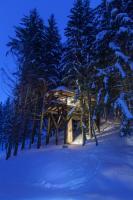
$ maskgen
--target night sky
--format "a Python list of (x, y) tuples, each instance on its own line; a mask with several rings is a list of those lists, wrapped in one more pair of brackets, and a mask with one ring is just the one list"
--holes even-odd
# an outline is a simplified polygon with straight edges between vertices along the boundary
[[(36, 8), (37, 8), (41, 16), (44, 20), (45, 23), (46, 21), (51, 14), (52, 13), (54, 13), (58, 24), (59, 25), (59, 29), (63, 40), (65, 39), (63, 35), (65, 26), (66, 26), (67, 21), (67, 17), (71, 8), (73, 4), (74, 0), (0, 0), (0, 52), (0, 101), (4, 101), (7, 97), (7, 96), (11, 94), (10, 89), (8, 85), (9, 83), (6, 78), (1, 71), (1, 68), (3, 68), (10, 74), (15, 71), (16, 67), (14, 62), (11, 56), (6, 56), (7, 49), (6, 45), (8, 41), (9, 36), (14, 36), (14, 26), (19, 24), (20, 20), (25, 14), (27, 15), (31, 9)], [(91, 0), (91, 7), (95, 7), (99, 4), (101, 0)]]

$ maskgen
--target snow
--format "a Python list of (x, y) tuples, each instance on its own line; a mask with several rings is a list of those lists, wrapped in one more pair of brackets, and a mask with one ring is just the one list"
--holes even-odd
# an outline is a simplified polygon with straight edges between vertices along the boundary
[(97, 97), (97, 106), (99, 104), (101, 97), (102, 93), (102, 89), (101, 88), (98, 92)]
[(122, 59), (125, 63), (128, 63), (129, 57), (125, 55), (121, 52), (120, 51), (116, 51), (115, 53), (117, 57)]
[(108, 85), (109, 78), (106, 76), (105, 76), (103, 81), (106, 89), (107, 89)]
[(123, 79), (124, 78), (126, 77), (126, 74), (123, 69), (121, 65), (119, 65), (121, 64), (117, 62), (115, 65), (115, 66), (119, 71)]
[(127, 17), (123, 17), (122, 22), (123, 23), (125, 23), (125, 25), (129, 23), (133, 23), (133, 21), (131, 19), (131, 17), (130, 19), (127, 15)]
[(115, 17), (118, 12), (118, 10), (119, 9), (116, 8), (112, 9), (111, 14), (112, 18), (114, 15)]
[(120, 50), (120, 46), (119, 48), (115, 42), (110, 42), (109, 45), (110, 48), (115, 51), (119, 51)]
[(58, 91), (68, 91), (70, 90), (66, 87), (64, 86), (60, 86), (55, 89), (53, 90)]
[(129, 29), (126, 27), (120, 27), (118, 31), (118, 34), (125, 33), (125, 32), (129, 32)]
[(102, 40), (103, 40), (107, 33), (107, 31), (105, 30), (100, 32), (99, 32), (96, 37), (96, 39), (97, 41)]
[(95, 147), (95, 142), (88, 142), (84, 147), (75, 145), (71, 145), (67, 148), (62, 148), (62, 145), (45, 147), (39, 150), (33, 149), (24, 151), (16, 157), (12, 157), (7, 162), (2, 156), (0, 160), (0, 199), (3, 200), (89, 200), (87, 199), (96, 200), (131, 200), (133, 195), (133, 150), (132, 152), (133, 144), (133, 138), (121, 138), (118, 133), (117, 129), (111, 129), (100, 136), (98, 136), (99, 140), (99, 146)]
[(130, 63), (129, 61), (130, 68), (133, 72), (133, 61), (131, 61)]
[(107, 3), (111, 3), (115, 0), (107, 0)]
[(109, 98), (109, 94), (107, 93), (104, 98), (104, 103), (107, 104)]
[(125, 24), (132, 23), (132, 19), (126, 14), (128, 13), (119, 13), (116, 18), (116, 20), (120, 21), (121, 19), (122, 21), (122, 25)]
[(94, 89), (96, 88), (96, 85), (93, 81), (91, 88)]
[(121, 95), (117, 100), (116, 102), (117, 106), (121, 108), (122, 112), (126, 118), (130, 120), (131, 119), (133, 119), (133, 115), (132, 114), (129, 110), (127, 105), (124, 99), (124, 94), (121, 94)]
[(102, 69), (98, 68), (97, 71), (98, 71), (97, 76), (99, 77), (103, 75), (106, 75), (105, 69)]
[(76, 107), (74, 107), (68, 112), (68, 116), (71, 116), (75, 110)]
[[(116, 43), (112, 42), (111, 43), (110, 41), (109, 46), (114, 52), (115, 50), (115, 53), (116, 57), (120, 59), (130, 66), (131, 70), (133, 69), (133, 62), (129, 60), (131, 59), (123, 53), (120, 48)], [(116, 65), (116, 66), (120, 71), (123, 77), (123, 74), (125, 77), (125, 74), (122, 68), (118, 62)]]

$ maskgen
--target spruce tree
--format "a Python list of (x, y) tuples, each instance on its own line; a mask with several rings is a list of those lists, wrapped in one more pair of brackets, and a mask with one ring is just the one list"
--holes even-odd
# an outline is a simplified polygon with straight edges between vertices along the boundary
[(64, 60), (66, 75), (68, 79), (69, 77), (69, 85), (72, 86), (71, 84), (75, 85), (75, 81), (76, 77), (75, 78), (76, 73), (75, 72), (77, 68), (79, 69), (82, 65), (84, 62), (83, 52), (84, 48), (83, 49), (84, 43), (83, 45), (84, 33), (83, 35), (84, 29), (84, 9), (82, 0), (78, 0), (74, 2), (74, 5), (70, 12), (69, 19), (68, 24), (67, 22), (67, 27), (65, 30), (65, 35), (67, 39), (65, 55), (64, 56)]
[[(89, 132), (92, 137), (92, 113), (91, 96), (93, 91), (92, 86), (95, 78), (95, 69), (93, 64), (92, 56), (93, 58), (93, 44), (95, 37), (95, 31), (94, 26), (92, 22), (92, 11), (90, 7), (89, 1), (76, 0), (73, 7), (71, 10), (68, 23), (65, 32), (65, 34), (67, 38), (66, 47), (64, 55), (64, 60), (65, 70), (66, 72), (64, 80), (67, 80), (68, 86), (73, 89), (77, 88), (79, 96), (81, 107), (81, 113), (84, 115), (86, 112), (89, 113)], [(87, 96), (87, 103), (84, 103), (86, 98)], [(83, 120), (82, 125), (85, 124)], [(84, 116), (81, 118), (84, 119)], [(85, 138), (84, 135), (83, 138)], [(88, 105), (87, 107), (85, 106)], [(83, 126), (82, 129), (83, 131)], [(84, 140), (83, 143), (84, 145)]]
[(101, 31), (98, 27), (98, 32), (96, 38), (95, 46), (96, 46), (95, 56), (96, 64), (98, 72), (99, 81), (101, 82), (99, 90), (103, 94), (103, 98), (101, 98), (101, 103), (108, 104), (109, 107), (117, 101), (122, 91), (124, 92), (127, 87), (123, 86), (128, 84), (128, 87), (132, 87), (127, 83), (126, 78), (127, 77), (129, 78), (128, 74), (132, 77), (132, 50), (132, 29), (131, 20), (128, 13), (124, 13), (125, 7), (123, 7), (123, 1), (121, 0), (117, 1), (113, 0), (113, 1), (106, 3), (103, 0), (102, 6), (103, 12), (103, 16), (101, 22), (103, 25)]
[(83, 70), (86, 70), (88, 66), (90, 63), (91, 57), (93, 52), (92, 47), (95, 36), (95, 33), (94, 28), (92, 22), (92, 12), (89, 5), (89, 1), (76, 0), (73, 7), (71, 10), (67, 27), (65, 30), (65, 34), (67, 39), (65, 47), (64, 60), (65, 69), (63, 70), (67, 73), (65, 75), (67, 80), (68, 78), (69, 80), (69, 86), (71, 87), (75, 87), (77, 78), (79, 73)]
[(24, 18), (22, 18), (20, 26), (15, 27), (15, 38), (10, 38), (10, 42), (8, 43), (8, 47), (9, 47), (12, 54), (16, 56), (18, 65), (19, 65), (19, 69), (18, 74), (20, 79), (23, 84), (30, 84), (35, 85), (38, 78), (44, 77), (44, 69), (45, 71), (44, 64), (44, 29), (45, 29), (43, 21), (38, 14), (36, 9), (33, 9), (28, 16), (24, 16)]
[(24, 16), (24, 18), (22, 18), (20, 26), (16, 27), (15, 28), (15, 38), (10, 38), (10, 42), (8, 44), (11, 53), (16, 56), (18, 67), (19, 65), (17, 76), (18, 74), (18, 84), (16, 85), (15, 92), (15, 96), (16, 100), (15, 105), (19, 105), (19, 111), (17, 107), (18, 113), (18, 117), (23, 119), (23, 122), (21, 126), (22, 149), (23, 149), (25, 145), (26, 133), (26, 128), (24, 127), (28, 127), (27, 116), (29, 118), (31, 107), (35, 106), (34, 105), (34, 99), (38, 98), (40, 106), (39, 107), (38, 112), (41, 112), (41, 105), (42, 103), (44, 83), (48, 82), (49, 78), (49, 77), (45, 63), (45, 28), (43, 20), (40, 17), (36, 9), (33, 9), (28, 16)]
[[(126, 9), (125, 5), (122, 0), (119, 3), (119, 5), (117, 1), (114, 1), (108, 5), (111, 11), (111, 27), (113, 31), (114, 29), (114, 34), (109, 45), (110, 49), (112, 50), (113, 56), (113, 66), (118, 72), (117, 77), (119, 73), (119, 92), (118, 96), (120, 100), (118, 104), (120, 104), (121, 100), (126, 105), (127, 103), (127, 107), (131, 108), (131, 113), (132, 111), (132, 95), (133, 89), (132, 91), (133, 86), (132, 82), (133, 74), (133, 53), (132, 55), (133, 48), (132, 43), (133, 45), (133, 31), (132, 20), (130, 11)], [(123, 116), (127, 121), (129, 117), (130, 119), (131, 117), (127, 113), (123, 112), (124, 107), (123, 107), (121, 103), (120, 107), (124, 116)], [(113, 77), (116, 77), (115, 73)], [(127, 4), (127, 6), (129, 2), (128, 0)]]
[(8, 98), (3, 107), (3, 112), (4, 118), (3, 123), (3, 127), (4, 141), (6, 149), (6, 159), (8, 159), (11, 155), (12, 150), (13, 146), (13, 139), (12, 128), (13, 126), (12, 121), (12, 117), (13, 111), (11, 103), (10, 98)]
[(60, 84), (61, 78), (61, 68), (60, 70), (61, 61), (62, 51), (61, 38), (55, 19), (54, 15), (52, 14), (48, 20), (48, 24), (45, 29), (45, 63), (47, 71), (47, 76), (49, 77), (50, 81), (51, 82), (50, 87), (54, 87)]
[(4, 119), (3, 110), (3, 106), (1, 102), (0, 104), (0, 148), (4, 149), (3, 148), (3, 142), (4, 144), (3, 137), (3, 117)]

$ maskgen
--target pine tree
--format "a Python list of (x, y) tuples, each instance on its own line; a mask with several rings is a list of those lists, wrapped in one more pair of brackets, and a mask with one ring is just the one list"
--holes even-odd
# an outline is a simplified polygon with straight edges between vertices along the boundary
[[(81, 106), (81, 113), (84, 115), (86, 112), (89, 113), (89, 132), (92, 137), (92, 111), (91, 98), (94, 87), (92, 90), (92, 86), (95, 78), (95, 69), (93, 64), (92, 56), (93, 58), (93, 44), (95, 37), (95, 31), (94, 26), (92, 22), (92, 11), (90, 7), (89, 1), (86, 1), (78, 0), (74, 2), (74, 6), (71, 10), (71, 15), (70, 13), (69, 19), (66, 30), (65, 29), (65, 34), (67, 38), (66, 47), (64, 57), (64, 61), (66, 74), (64, 79), (67, 80), (68, 86), (73, 89), (77, 88), (79, 94), (79, 98)], [(85, 124), (84, 120), (84, 116), (82, 116), (82, 121), (83, 119), (82, 125)], [(86, 99), (87, 96), (87, 103), (85, 103)], [(86, 141), (83, 141), (83, 145), (84, 143)], [(83, 138), (85, 138), (84, 135)], [(85, 106), (88, 105), (87, 107)], [(82, 129), (83, 131), (83, 126)]]
[[(16, 101), (18, 101), (14, 103), (19, 106), (19, 111), (17, 107), (18, 113), (18, 118), (22, 118), (23, 122), (21, 126), (21, 130), (22, 148), (23, 149), (25, 145), (26, 133), (26, 127), (28, 127), (27, 117), (29, 118), (30, 111), (31, 107), (34, 107), (34, 103), (33, 99), (37, 99), (38, 97), (40, 106), (39, 107), (38, 112), (40, 112), (40, 107), (41, 107), (44, 90), (44, 83), (46, 84), (48, 82), (49, 78), (47, 71), (47, 69), (45, 63), (45, 27), (43, 21), (38, 14), (36, 9), (33, 9), (28, 16), (24, 16), (24, 17), (21, 21), (21, 25), (15, 28), (15, 38), (11, 38), (9, 43), (8, 44), (9, 47), (12, 54), (16, 56), (18, 65), (19, 67), (17, 75), (18, 75), (18, 84), (16, 85), (15, 92)], [(39, 138), (39, 133), (38, 136)]]
[(123, 0), (123, 11), (127, 13), (128, 13), (129, 17), (133, 20), (133, 0)]
[(59, 85), (61, 78), (61, 74), (60, 76), (61, 71), (60, 67), (61, 63), (62, 49), (61, 38), (58, 29), (55, 19), (54, 15), (51, 15), (48, 21), (48, 24), (45, 29), (45, 63), (47, 70), (47, 74), (50, 79), (51, 79), (51, 83), (50, 87), (54, 87), (58, 85)]
[[(102, 91), (104, 99), (102, 97), (101, 99), (101, 103), (110, 104), (108, 105), (110, 108), (112, 103), (113, 105), (115, 101), (121, 96), (121, 92), (125, 90), (125, 86), (127, 82), (125, 78), (126, 77), (128, 72), (132, 74), (131, 70), (132, 66), (131, 51), (132, 31), (131, 20), (126, 12), (125, 14), (124, 12), (124, 8), (121, 0), (117, 1), (114, 0), (105, 4), (103, 0), (103, 4), (102, 8), (106, 8), (106, 12), (104, 10), (103, 12), (103, 16), (106, 16), (105, 13), (107, 12), (107, 17), (102, 17), (103, 30), (99, 30), (97, 35), (95, 44), (96, 48), (96, 53), (95, 57), (97, 69), (99, 70), (99, 80), (101, 80), (101, 84), (99, 84), (100, 88), (100, 93), (102, 89)], [(107, 23), (104, 22), (107, 21)]]
[(22, 83), (25, 84), (32, 84), (36, 85), (38, 78), (44, 78), (44, 74), (46, 76), (44, 72), (45, 71), (44, 64), (44, 45), (45, 47), (44, 41), (45, 37), (44, 36), (44, 29), (45, 29), (43, 21), (38, 14), (36, 9), (33, 9), (28, 16), (24, 16), (24, 18), (22, 18), (20, 26), (16, 27), (15, 28), (15, 38), (10, 38), (10, 43), (9, 41), (8, 45), (12, 54), (16, 56), (19, 67), (19, 77)]
[(12, 114), (13, 112), (10, 99), (9, 97), (3, 107), (3, 112), (4, 118), (3, 123), (3, 127), (4, 141), (6, 149), (7, 154), (6, 156), (7, 160), (11, 155), (11, 153), (13, 146), (13, 142), (12, 127)]
[[(104, 96), (108, 97), (109, 95), (109, 88), (108, 88), (110, 77), (110, 69), (108, 69), (108, 66), (110, 66), (110, 63), (112, 58), (110, 52), (111, 52), (108, 46), (112, 32), (110, 29), (109, 22), (110, 24), (109, 17), (109, 13), (106, 0), (102, 0), (102, 2), (100, 6), (95, 11), (94, 15), (99, 17), (94, 18), (94, 23), (96, 26), (96, 38), (94, 42), (94, 57), (93, 55), (94, 64), (96, 68), (96, 79), (95, 83), (97, 96), (96, 98), (95, 115), (96, 121), (98, 121), (97, 119), (104, 111)], [(105, 107), (105, 114), (107, 109)], [(108, 100), (106, 97), (106, 101)]]
[(71, 13), (69, 17), (69, 21), (68, 22), (67, 27), (65, 30), (65, 34), (67, 38), (66, 46), (64, 56), (64, 63), (65, 67), (64, 71), (67, 73), (65, 75), (68, 80), (70, 88), (71, 86), (75, 87), (77, 78), (79, 73), (83, 70), (86, 70), (88, 66), (90, 63), (91, 57), (93, 53), (92, 48), (93, 42), (95, 37), (95, 33), (94, 28), (92, 22), (92, 13), (89, 5), (89, 1), (76, 0), (73, 7), (71, 10)]
[(78, 0), (74, 2), (74, 5), (70, 12), (69, 19), (67, 26), (67, 27), (65, 30), (65, 35), (67, 38), (66, 48), (64, 58), (65, 69), (67, 78), (69, 78), (69, 84), (71, 87), (71, 84), (75, 84), (75, 68), (80, 68), (84, 62), (83, 53), (84, 48), (83, 50), (84, 43), (83, 45), (84, 34), (83, 36), (84, 28), (84, 9), (82, 0)]
[[(128, 107), (132, 107), (133, 102), (132, 101), (132, 95), (133, 89), (132, 91), (133, 85), (132, 86), (133, 70), (133, 53), (132, 55), (133, 48), (132, 43), (133, 45), (133, 30), (131, 14), (129, 10), (125, 9), (125, 3), (124, 5), (122, 0), (121, 2), (120, 0), (119, 5), (117, 1), (112, 2), (114, 3), (110, 3), (109, 7), (111, 7), (111, 27), (114, 31), (114, 36), (113, 34), (112, 41), (108, 44), (111, 49), (113, 53), (113, 64), (114, 68), (116, 68), (119, 74), (119, 86), (120, 84), (119, 91), (119, 99), (120, 97), (122, 102), (123, 101), (127, 102)], [(126, 113), (122, 113), (125, 115), (124, 118), (130, 118), (128, 114)], [(129, 2), (128, 0), (127, 4), (127, 6)], [(132, 113), (132, 108), (131, 111)]]
[(0, 105), (0, 146), (3, 150), (3, 142), (4, 144), (3, 137), (3, 117), (4, 119), (3, 110), (3, 106), (1, 102)]
[[(44, 22), (40, 17), (36, 9), (33, 9), (28, 16), (24, 16), (24, 17), (21, 21), (21, 25), (15, 28), (15, 38), (10, 38), (10, 42), (8, 44), (11, 53), (16, 56), (18, 65), (19, 67), (17, 75), (18, 75), (18, 82), (15, 89), (15, 94), (16, 102), (15, 102), (17, 113), (16, 118), (22, 119), (23, 123), (21, 125), (21, 131), (22, 149), (26, 148), (25, 147), (25, 141), (28, 135), (27, 128), (32, 125), (30, 123), (32, 117), (32, 113), (34, 109), (34, 104), (36, 104), (36, 115), (40, 115), (43, 116), (45, 109), (45, 99), (44, 97), (49, 88), (55, 87), (59, 83), (60, 75), (59, 70), (60, 72), (61, 47), (60, 37), (56, 23), (53, 14), (50, 18), (48, 22), (48, 26), (44, 26)], [(37, 132), (38, 136), (38, 141), (37, 147), (40, 148), (41, 144), (42, 127), (43, 123), (43, 117), (40, 118), (40, 131)]]

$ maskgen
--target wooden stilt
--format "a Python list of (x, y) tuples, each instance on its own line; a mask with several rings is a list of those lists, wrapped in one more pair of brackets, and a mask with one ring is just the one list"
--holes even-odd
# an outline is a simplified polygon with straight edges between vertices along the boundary
[(67, 143), (70, 144), (73, 142), (73, 127), (72, 118), (68, 121), (67, 126)]
[(55, 131), (55, 142), (57, 146), (58, 144), (58, 135), (59, 131), (58, 128), (59, 130), (58, 124), (57, 124), (53, 115), (52, 113), (51, 116), (56, 130)]
[(51, 117), (49, 115), (48, 120), (48, 127), (46, 139), (46, 145), (49, 144), (50, 135), (51, 125)]
[(59, 131), (57, 127), (56, 132), (56, 145), (58, 145), (58, 139)]
[[(38, 141), (37, 141), (37, 147), (39, 149), (41, 147), (41, 135), (42, 135), (42, 129), (43, 129), (43, 120), (44, 120), (44, 104), (45, 104), (45, 97), (43, 98), (43, 106), (42, 106), (41, 118), (40, 118), (40, 128), (39, 128), (39, 132), (38, 132)], [(45, 96), (45, 95), (44, 95)]]

